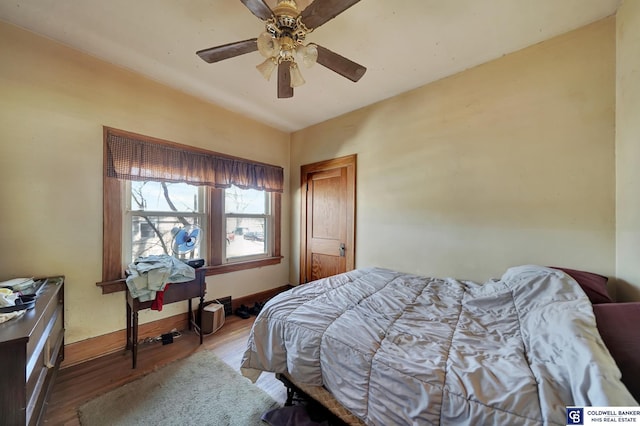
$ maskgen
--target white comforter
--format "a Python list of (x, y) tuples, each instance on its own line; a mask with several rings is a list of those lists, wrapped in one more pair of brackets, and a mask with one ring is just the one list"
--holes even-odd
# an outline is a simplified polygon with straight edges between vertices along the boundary
[(560, 271), (536, 266), (522, 266), (509, 269), (501, 279), (482, 284), (417, 276), (378, 268), (361, 269), (297, 287), (272, 299), (256, 319), (242, 364), (243, 374), (255, 380), (259, 371), (286, 372), (298, 383), (324, 385), (342, 405), (369, 424), (380, 425), (427, 424), (458, 425), (462, 424), (489, 425), (566, 424), (565, 406), (632, 406), (637, 404), (620, 380), (620, 373), (599, 335), (590, 301), (574, 280)]

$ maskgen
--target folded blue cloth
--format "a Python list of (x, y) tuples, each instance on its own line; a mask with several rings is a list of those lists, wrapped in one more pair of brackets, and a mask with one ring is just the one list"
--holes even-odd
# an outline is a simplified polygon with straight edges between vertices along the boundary
[(195, 269), (174, 257), (167, 255), (151, 255), (153, 256), (140, 257), (128, 266), (126, 282), (129, 290), (132, 296), (142, 302), (156, 299), (156, 291), (162, 291), (167, 283), (171, 283), (186, 282), (195, 279)]

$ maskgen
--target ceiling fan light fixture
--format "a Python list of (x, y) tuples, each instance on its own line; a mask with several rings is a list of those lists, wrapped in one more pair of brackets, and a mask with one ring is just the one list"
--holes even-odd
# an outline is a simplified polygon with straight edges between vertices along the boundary
[(260, 64), (255, 67), (267, 81), (269, 81), (273, 72), (276, 68), (278, 64), (276, 58), (270, 57)]
[(296, 44), (294, 40), (290, 37), (285, 35), (279, 39), (280, 45), (280, 51), (279, 53), (281, 60), (288, 61), (294, 61), (295, 57), (294, 56), (296, 52)]
[(277, 55), (280, 51), (280, 43), (278, 39), (273, 37), (271, 34), (265, 31), (257, 38), (257, 42), (258, 50), (262, 56), (266, 58), (270, 58)]
[(316, 64), (318, 56), (318, 52), (317, 47), (313, 44), (309, 44), (305, 46), (299, 46), (297, 50), (297, 54), (301, 61), (303, 65), (307, 68), (309, 68)]
[(298, 66), (295, 62), (291, 62), (290, 67), (290, 86), (293, 88), (300, 86), (306, 83), (302, 75)]

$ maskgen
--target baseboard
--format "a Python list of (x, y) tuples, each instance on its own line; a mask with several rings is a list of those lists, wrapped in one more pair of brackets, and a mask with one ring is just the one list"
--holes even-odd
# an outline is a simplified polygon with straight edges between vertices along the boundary
[[(126, 329), (118, 331), (73, 343), (65, 345), (64, 354), (64, 359), (61, 365), (61, 369), (112, 353), (125, 350), (126, 342)], [(173, 329), (182, 330), (188, 328), (188, 313), (185, 313), (138, 325), (139, 339), (144, 339), (148, 337), (156, 337)]]
[[(122, 329), (114, 332), (65, 345), (64, 352), (64, 358), (60, 368), (65, 368), (112, 353), (125, 350), (126, 342), (126, 330)], [(188, 313), (184, 313), (144, 324), (140, 324), (138, 329), (139, 339), (144, 339), (148, 337), (156, 337), (173, 329), (184, 330), (188, 328)], [(233, 311), (241, 305), (252, 306), (257, 302), (264, 302), (279, 293), (292, 288), (291, 284), (283, 286), (235, 299), (232, 299), (232, 307)]]

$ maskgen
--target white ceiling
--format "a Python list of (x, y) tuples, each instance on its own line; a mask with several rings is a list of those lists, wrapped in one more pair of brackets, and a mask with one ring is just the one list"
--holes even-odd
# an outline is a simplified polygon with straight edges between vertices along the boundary
[[(292, 99), (277, 99), (275, 78), (265, 81), (254, 67), (263, 60), (258, 51), (217, 63), (207, 64), (194, 54), (197, 50), (255, 37), (262, 32), (264, 25), (238, 0), (1, 0), (0, 18), (117, 65), (136, 71), (162, 83), (285, 131), (294, 131), (393, 96), (571, 30), (615, 13), (620, 0), (363, 0), (310, 34), (306, 41), (317, 43), (368, 68), (360, 82), (354, 83), (320, 65), (301, 70), (307, 83), (296, 89)], [(300, 10), (311, 0), (298, 0)], [(266, 0), (272, 7), (276, 0)]]

